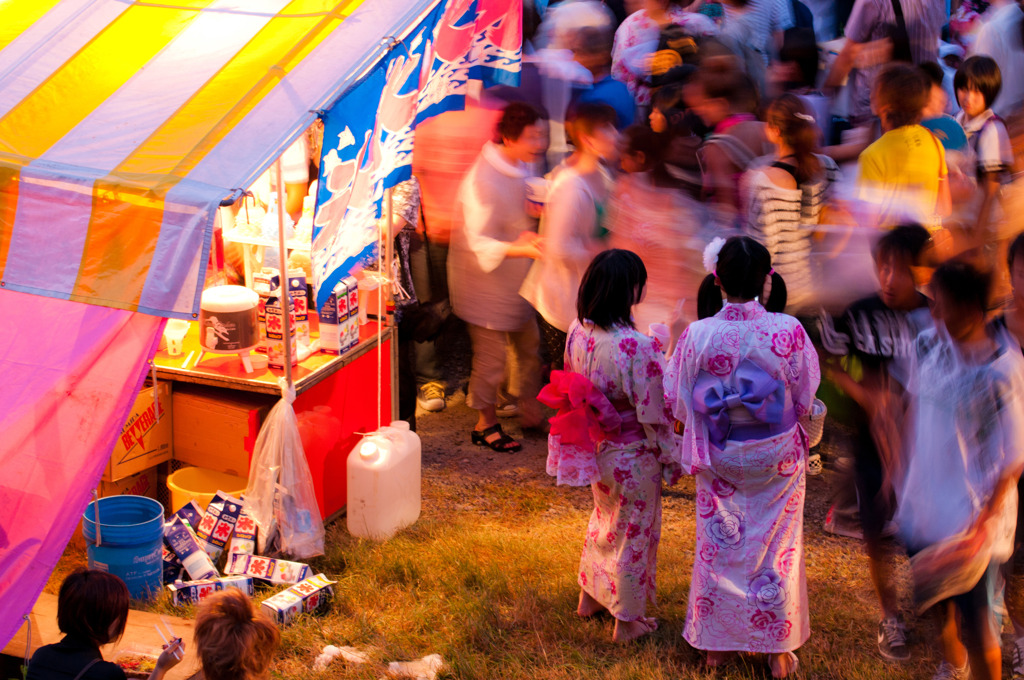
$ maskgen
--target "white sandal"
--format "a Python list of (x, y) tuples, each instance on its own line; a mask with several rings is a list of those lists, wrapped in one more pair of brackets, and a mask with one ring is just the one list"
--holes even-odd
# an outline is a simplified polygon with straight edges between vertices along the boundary
[(774, 659), (771, 659), (769, 663), (773, 678), (788, 678), (796, 675), (799, 669), (799, 660), (793, 652), (790, 651), (783, 654), (788, 657), (790, 664), (790, 671), (784, 675), (778, 674), (775, 664), (773, 663)]

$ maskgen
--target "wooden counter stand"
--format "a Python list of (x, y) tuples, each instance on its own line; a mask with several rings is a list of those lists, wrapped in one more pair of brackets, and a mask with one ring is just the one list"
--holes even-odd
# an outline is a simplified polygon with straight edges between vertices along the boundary
[[(325, 441), (320, 449), (306, 451), (322, 518), (327, 522), (342, 514), (346, 501), (346, 463), (348, 454), (364, 433), (372, 431), (397, 417), (397, 337), (395, 327), (384, 326), (381, 336), (382, 389), (381, 414), (377, 414), (377, 323), (372, 321), (360, 328), (360, 342), (340, 357), (316, 352), (294, 367), (292, 373), (296, 392), (295, 411), (300, 423), (305, 419), (333, 419), (329, 430), (340, 435), (336, 441)], [(283, 376), (283, 370), (275, 368), (246, 373), (237, 355), (204, 353), (201, 359), (197, 324), (193, 323), (185, 339), (182, 354), (173, 357), (160, 350), (155, 357), (158, 379), (203, 385), (280, 397), (278, 378)], [(318, 328), (314, 319), (311, 330), (313, 339), (319, 338)]]

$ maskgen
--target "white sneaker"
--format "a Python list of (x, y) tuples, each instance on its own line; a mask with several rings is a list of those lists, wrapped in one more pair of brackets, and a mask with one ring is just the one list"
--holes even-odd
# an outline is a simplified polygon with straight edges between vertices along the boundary
[(969, 680), (970, 676), (969, 665), (966, 665), (962, 668), (956, 668), (950, 663), (943, 661), (938, 668), (936, 672), (933, 676), (932, 680)]
[(1024, 637), (1019, 637), (1014, 640), (1012, 651), (1012, 662), (1011, 671), (1012, 673), (1011, 680), (1024, 680)]
[(440, 384), (435, 382), (431, 382), (420, 386), (417, 392), (417, 404), (423, 409), (430, 412), (438, 412), (444, 409), (446, 405), (444, 387)]

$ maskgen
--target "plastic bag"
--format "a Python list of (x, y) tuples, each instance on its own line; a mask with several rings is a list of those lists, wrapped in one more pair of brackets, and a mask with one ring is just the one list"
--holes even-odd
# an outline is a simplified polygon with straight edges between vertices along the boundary
[(246, 511), (258, 524), (259, 554), (268, 555), (276, 537), (279, 551), (300, 559), (305, 559), (324, 553), (324, 529), (316, 499), (311, 475), (300, 438), (297, 419), (292, 404), (295, 398), (294, 387), (289, 388), (281, 378), (282, 398), (269, 413), (259, 433), (253, 454), (246, 494)]

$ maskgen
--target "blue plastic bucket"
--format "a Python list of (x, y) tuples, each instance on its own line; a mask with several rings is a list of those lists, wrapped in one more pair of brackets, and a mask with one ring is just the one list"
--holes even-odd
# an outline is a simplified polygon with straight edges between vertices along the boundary
[[(132, 598), (143, 599), (154, 597), (162, 588), (162, 552), (164, 509), (160, 503), (152, 499), (140, 496), (123, 495), (104, 498), (91, 502), (83, 515), (83, 534), (87, 543), (88, 568), (109, 572), (121, 578), (126, 584)], [(96, 506), (99, 502), (100, 534), (100, 545), (96, 545)]]

